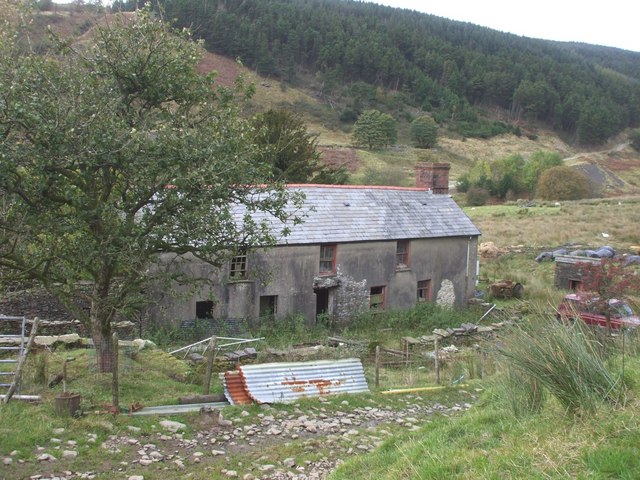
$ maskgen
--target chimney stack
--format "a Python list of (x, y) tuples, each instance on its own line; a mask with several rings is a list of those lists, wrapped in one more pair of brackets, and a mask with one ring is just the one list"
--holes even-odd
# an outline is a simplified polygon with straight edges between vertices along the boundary
[(448, 194), (449, 190), (449, 177), (450, 163), (419, 162), (415, 164), (416, 182), (416, 187), (428, 190), (430, 189), (434, 194)]

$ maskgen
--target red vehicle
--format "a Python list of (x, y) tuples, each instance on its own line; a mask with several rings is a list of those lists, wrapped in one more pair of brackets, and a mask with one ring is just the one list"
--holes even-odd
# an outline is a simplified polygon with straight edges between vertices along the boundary
[[(605, 313), (597, 297), (590, 297), (577, 294), (567, 294), (558, 308), (557, 320), (572, 321), (579, 318), (586, 324), (596, 326), (607, 327), (607, 322)], [(636, 316), (631, 308), (626, 302), (616, 299), (609, 300), (610, 326), (613, 329), (619, 329), (622, 325), (626, 328), (634, 328), (640, 326), (640, 318)]]

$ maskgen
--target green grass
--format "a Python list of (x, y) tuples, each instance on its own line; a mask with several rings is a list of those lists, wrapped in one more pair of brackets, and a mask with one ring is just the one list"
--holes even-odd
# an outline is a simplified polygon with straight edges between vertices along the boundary
[[(407, 433), (389, 440), (373, 454), (351, 459), (329, 478), (333, 480), (352, 479), (446, 479), (505, 478), (511, 479), (528, 478), (640, 478), (639, 443), (640, 420), (635, 413), (639, 405), (637, 399), (624, 409), (603, 406), (590, 416), (572, 417), (554, 401), (539, 414), (516, 418), (493, 389), (479, 405), (461, 417), (435, 419), (422, 427), (420, 431)], [(640, 374), (636, 360), (634, 375)]]

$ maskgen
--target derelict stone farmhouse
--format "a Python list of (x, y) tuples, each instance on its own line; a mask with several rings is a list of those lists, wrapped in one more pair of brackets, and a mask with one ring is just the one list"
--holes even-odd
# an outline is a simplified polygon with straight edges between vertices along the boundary
[(198, 318), (212, 318), (224, 321), (252, 321), (272, 315), (302, 314), (310, 324), (320, 316), (335, 322), (342, 322), (364, 310), (408, 308), (422, 301), (433, 301), (454, 306), (464, 306), (475, 291), (477, 271), (476, 266), (479, 231), (448, 194), (448, 164), (422, 163), (417, 166), (417, 188), (357, 186), (291, 185), (287, 187), (304, 193), (306, 215), (302, 224), (292, 226), (290, 234), (271, 249), (242, 252), (221, 270), (199, 261), (183, 262), (180, 267), (195, 275), (205, 275), (214, 280), (213, 286), (198, 292), (191, 298), (173, 294), (159, 299), (148, 313), (151, 323), (166, 323)]

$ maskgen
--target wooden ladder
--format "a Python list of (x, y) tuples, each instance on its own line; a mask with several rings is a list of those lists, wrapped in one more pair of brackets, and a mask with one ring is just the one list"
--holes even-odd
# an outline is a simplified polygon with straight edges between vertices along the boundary
[[(19, 333), (4, 334), (0, 334), (0, 338), (8, 340), (9, 344), (5, 342), (0, 342), (0, 389), (4, 389), (4, 394), (0, 394), (0, 399), (6, 404), (15, 395), (15, 399), (32, 399), (31, 396), (19, 394), (21, 376), (27, 356), (31, 348), (37, 329), (39, 319), (35, 318), (32, 324), (30, 333), (28, 339), (26, 336), (26, 329), (27, 323), (25, 317), (16, 317), (0, 315), (0, 331), (4, 330), (3, 326), (8, 324), (14, 322), (19, 324)], [(15, 332), (15, 328), (10, 331)]]

